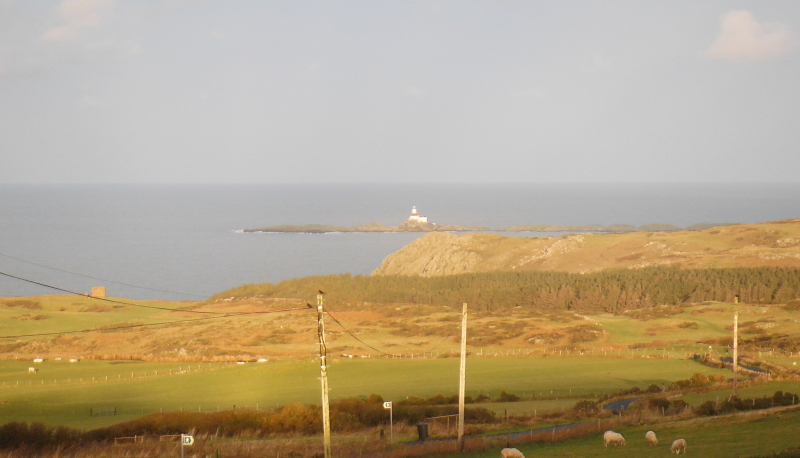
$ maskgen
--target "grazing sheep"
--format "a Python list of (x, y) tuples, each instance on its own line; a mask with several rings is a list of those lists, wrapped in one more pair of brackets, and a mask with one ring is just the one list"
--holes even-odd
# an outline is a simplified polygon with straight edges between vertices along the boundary
[(651, 446), (655, 446), (658, 444), (658, 440), (655, 433), (652, 431), (648, 431), (645, 436), (646, 439)]
[(29, 367), (28, 369), (29, 373), (34, 373), (38, 372), (38, 369), (34, 367)]
[(606, 448), (609, 444), (613, 444), (616, 446), (620, 444), (627, 445), (624, 437), (620, 434), (610, 430), (605, 432), (603, 437), (604, 439), (604, 445)]
[(524, 456), (518, 449), (514, 448), (504, 448), (501, 452), (501, 458), (525, 458)]
[(687, 444), (685, 440), (683, 439), (676, 439), (672, 444), (671, 449), (671, 453), (679, 454), (682, 451), (685, 455), (687, 448)]

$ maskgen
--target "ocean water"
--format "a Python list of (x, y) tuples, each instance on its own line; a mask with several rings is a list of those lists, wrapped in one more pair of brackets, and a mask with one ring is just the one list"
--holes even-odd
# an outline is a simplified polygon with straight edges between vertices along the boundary
[[(627, 224), (670, 223), (683, 227), (700, 222), (757, 222), (800, 217), (800, 183), (781, 184), (285, 184), (241, 185), (0, 185), (0, 271), (78, 292), (88, 292), (91, 286), (106, 285), (109, 296), (134, 298), (187, 299), (201, 298), (243, 283), (274, 282), (294, 277), (338, 273), (367, 274), (379, 266), (383, 258), (422, 235), (414, 233), (365, 233), (301, 234), (241, 233), (241, 229), (272, 225), (317, 223), (349, 226), (376, 221), (392, 226), (404, 222), (414, 204), (429, 221), (444, 224), (479, 225), (500, 228), (518, 224)], [(0, 276), (0, 296), (47, 294), (53, 290)], [(102, 279), (97, 280), (62, 271), (68, 271)], [(524, 233), (515, 236), (548, 235)]]

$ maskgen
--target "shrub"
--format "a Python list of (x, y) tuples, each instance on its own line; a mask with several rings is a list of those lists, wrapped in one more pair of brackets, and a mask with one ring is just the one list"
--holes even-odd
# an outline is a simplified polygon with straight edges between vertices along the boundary
[(662, 390), (659, 386), (655, 384), (652, 384), (647, 387), (646, 392), (651, 393), (658, 393), (662, 392)]
[(519, 396), (502, 391), (500, 395), (497, 400), (499, 402), (516, 402), (520, 400)]
[(682, 412), (689, 407), (689, 404), (682, 400), (678, 399), (671, 402), (671, 407), (665, 412), (669, 415), (673, 415), (678, 414)]
[(690, 380), (692, 386), (698, 387), (707, 385), (711, 383), (711, 381), (707, 375), (699, 373), (694, 373)]
[(2, 302), (2, 305), (9, 307), (17, 307), (24, 308), (30, 310), (41, 310), (42, 308), (41, 304), (37, 301), (35, 301), (24, 299), (16, 299), (12, 300), (7, 300)]
[(652, 410), (665, 411), (671, 407), (671, 403), (668, 399), (655, 397), (653, 398), (648, 398), (646, 406), (648, 410)]
[(714, 401), (708, 401), (695, 408), (694, 413), (699, 416), (707, 416), (716, 415), (716, 405)]
[(596, 403), (588, 400), (582, 400), (578, 401), (572, 409), (574, 411), (584, 415), (593, 415), (599, 413), (600, 409)]
[(78, 445), (85, 440), (83, 432), (62, 426), (56, 427), (49, 427), (39, 423), (33, 423), (29, 426), (26, 422), (12, 422), (0, 426), (0, 449), (14, 449), (24, 447), (35, 449), (40, 449), (50, 447)]
[(682, 390), (690, 387), (692, 384), (691, 380), (680, 380), (674, 382), (667, 386), (670, 391)]

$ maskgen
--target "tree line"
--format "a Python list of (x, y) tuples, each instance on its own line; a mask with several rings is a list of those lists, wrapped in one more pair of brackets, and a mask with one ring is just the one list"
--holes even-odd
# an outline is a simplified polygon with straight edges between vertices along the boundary
[(297, 278), (276, 283), (246, 284), (212, 296), (211, 302), (233, 297), (297, 298), (313, 303), (318, 290), (326, 291), (329, 302), (352, 305), (406, 303), (410, 304), (455, 305), (466, 302), (478, 310), (492, 311), (516, 307), (531, 307), (538, 310), (566, 310), (578, 312), (616, 313), (661, 305), (674, 305), (712, 301), (731, 302), (737, 294), (743, 303), (783, 304), (800, 297), (800, 268), (790, 267), (719, 268), (685, 269), (675, 267), (650, 267), (641, 269), (611, 269), (585, 274), (557, 272), (488, 272), (435, 277), (405, 276), (371, 276), (346, 274)]

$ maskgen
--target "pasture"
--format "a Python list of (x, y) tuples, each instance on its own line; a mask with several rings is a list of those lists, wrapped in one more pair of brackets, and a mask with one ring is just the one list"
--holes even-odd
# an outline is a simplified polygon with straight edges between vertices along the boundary
[[(766, 455), (800, 445), (800, 439), (795, 432), (800, 418), (800, 411), (784, 411), (780, 412), (752, 412), (743, 414), (660, 423), (655, 425), (623, 426), (614, 429), (626, 438), (627, 446), (605, 448), (602, 444), (602, 431), (583, 438), (573, 439), (562, 442), (537, 444), (523, 444), (516, 446), (528, 457), (544, 458), (567, 457), (603, 457), (634, 458), (669, 456), (669, 447), (674, 439), (683, 438), (688, 442), (687, 452), (689, 456), (708, 458), (743, 458)], [(479, 453), (445, 455), (449, 458), (461, 457), (467, 458), (497, 458), (500, 454), (498, 448)], [(657, 434), (660, 443), (654, 447), (649, 446), (644, 439), (645, 433), (652, 428)]]
[[(95, 356), (104, 359), (141, 359), (151, 361), (227, 361), (268, 357), (272, 360), (307, 360), (316, 353), (316, 315), (301, 302), (287, 299), (244, 298), (227, 302), (203, 303), (152, 301), (130, 301), (135, 304), (177, 309), (168, 311), (101, 302), (87, 297), (52, 295), (0, 300), (0, 338), (0, 353), (7, 358), (63, 358)], [(725, 341), (730, 335), (733, 311), (732, 304), (710, 302), (689, 306), (674, 306), (635, 310), (621, 314), (580, 315), (565, 311), (542, 311), (520, 308), (498, 311), (470, 311), (467, 348), (474, 356), (529, 354), (564, 356), (585, 353), (594, 356), (657, 356), (682, 359), (690, 353), (705, 353), (710, 345), (723, 356), (730, 356)], [(344, 353), (377, 357), (381, 352), (408, 357), (458, 352), (458, 315), (450, 307), (426, 305), (343, 304), (334, 302), (328, 309), (349, 330), (354, 330), (360, 339), (378, 350), (371, 349), (357, 341), (336, 322), (329, 319), (326, 326), (329, 350), (335, 356)], [(741, 305), (740, 310), (741, 336), (746, 339), (768, 332), (791, 336), (800, 334), (800, 323), (795, 317), (796, 313), (779, 306)], [(756, 348), (742, 341), (743, 352), (791, 366), (798, 359), (796, 352), (772, 352), (768, 341), (765, 348)], [(92, 332), (19, 337), (19, 335), (88, 330)], [(207, 313), (248, 313), (240, 316), (214, 317)], [(199, 318), (199, 320), (154, 326), (150, 324)], [(143, 327), (109, 329), (128, 325), (148, 325)], [(275, 312), (298, 307), (294, 312)], [(191, 314), (189, 310), (202, 312), (206, 315)]]
[[(269, 408), (294, 402), (319, 403), (319, 366), (315, 360), (244, 364), (110, 361), (87, 360), (72, 364), (64, 360), (35, 363), (28, 361), (0, 361), (0, 415), (7, 421), (36, 421), (88, 429), (118, 422), (161, 411), (206, 411), (230, 408)], [(575, 357), (470, 357), (467, 366), (467, 394), (473, 397), (485, 393), (495, 399), (502, 390), (524, 397), (522, 403), (479, 404), (498, 412), (509, 409), (511, 413), (530, 413), (570, 407), (582, 397), (592, 399), (602, 394), (636, 386), (663, 385), (676, 380), (689, 378), (693, 373), (726, 374), (724, 370), (709, 368), (694, 361), (675, 359)], [(454, 395), (458, 387), (458, 358), (430, 358), (426, 359), (335, 359), (328, 370), (332, 399), (363, 396), (376, 393), (388, 400), (400, 400), (410, 396), (429, 397), (437, 394)], [(90, 408), (117, 408), (118, 415), (90, 417)], [(35, 374), (28, 374), (29, 365), (41, 369)]]

